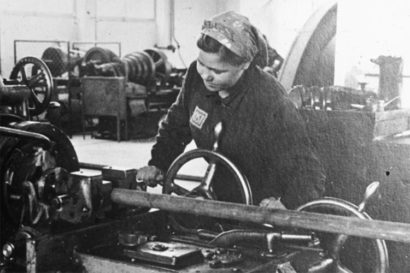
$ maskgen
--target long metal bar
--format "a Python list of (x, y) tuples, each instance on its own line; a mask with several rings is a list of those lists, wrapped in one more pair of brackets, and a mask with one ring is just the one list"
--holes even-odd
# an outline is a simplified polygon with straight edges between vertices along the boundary
[(110, 166), (108, 165), (99, 164), (83, 162), (79, 162), (79, 167), (81, 168), (94, 170), (98, 170), (102, 171), (105, 167)]
[(41, 141), (42, 143), (46, 145), (46, 148), (49, 148), (51, 146), (51, 142), (49, 138), (47, 136), (37, 133), (27, 131), (23, 130), (10, 128), (8, 127), (0, 126), (0, 135), (10, 136), (15, 137), (27, 138)]
[(410, 224), (375, 220), (365, 220), (357, 218), (308, 212), (301, 212), (290, 210), (283, 210), (233, 203), (210, 200), (203, 200), (179, 196), (155, 194), (144, 192), (117, 188), (112, 191), (111, 198), (113, 202), (124, 205), (150, 207), (172, 212), (180, 212), (226, 219), (263, 224), (270, 224), (283, 227), (301, 228), (306, 229), (324, 232), (334, 233), (376, 239), (381, 239), (401, 242), (410, 243)]

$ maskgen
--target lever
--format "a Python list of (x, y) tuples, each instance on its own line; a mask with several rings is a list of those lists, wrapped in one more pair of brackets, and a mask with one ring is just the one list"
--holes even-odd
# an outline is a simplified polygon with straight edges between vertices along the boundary
[[(375, 182), (370, 183), (366, 188), (362, 202), (358, 205), (358, 209), (357, 210), (361, 213), (363, 213), (368, 200), (376, 193), (380, 185), (381, 184), (377, 181), (373, 181)], [(331, 257), (335, 260), (339, 260), (339, 254), (342, 248), (348, 237), (348, 236), (344, 234), (340, 234), (335, 238), (334, 245), (330, 251), (329, 254), (330, 258)]]
[(222, 122), (218, 122), (215, 126), (214, 129), (214, 133), (215, 141), (213, 145), (213, 151), (216, 152), (219, 147), (219, 142), (221, 134), (223, 129)]
[(376, 181), (374, 181), (366, 187), (366, 188), (362, 202), (358, 205), (358, 211), (363, 213), (368, 200), (376, 193), (380, 185), (380, 182)]
[[(201, 196), (205, 196), (210, 199), (214, 199), (213, 193), (211, 191), (210, 186), (216, 170), (216, 163), (212, 161), (210, 161), (205, 173), (203, 180), (199, 186), (195, 188), (192, 192), (197, 192), (201, 194)], [(220, 138), (223, 130), (222, 122), (219, 122), (215, 125), (214, 130), (214, 135), (215, 139), (212, 150), (213, 152), (217, 152), (219, 145)]]

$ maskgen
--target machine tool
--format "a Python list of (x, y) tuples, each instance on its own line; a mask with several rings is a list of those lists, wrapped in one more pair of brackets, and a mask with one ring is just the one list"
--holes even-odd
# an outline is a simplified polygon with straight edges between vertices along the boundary
[[(218, 152), (219, 138), (223, 129), (219, 123), (215, 130), (214, 150), (194, 150), (184, 153), (174, 161), (167, 173), (163, 185), (163, 194), (147, 193), (144, 186), (136, 183), (137, 170), (92, 164), (79, 163), (74, 149), (67, 136), (60, 130), (49, 123), (30, 120), (28, 115), (19, 115), (18, 110), (23, 109), (22, 113), (39, 113), (36, 95), (52, 88), (51, 76), (46, 65), (36, 58), (29, 58), (34, 68), (28, 72), (25, 66), (18, 65), (22, 80), (4, 81), (0, 90), (1, 106), (4, 111), (1, 115), (0, 141), (1, 224), (0, 229), (2, 249), (1, 268), (4, 272), (310, 272), (350, 272), (347, 267), (353, 266), (352, 272), (388, 272), (389, 264), (387, 249), (384, 240), (410, 243), (409, 224), (372, 220), (364, 208), (379, 186), (378, 182), (370, 184), (359, 206), (337, 198), (327, 198), (313, 201), (293, 211), (264, 208), (253, 205), (252, 193), (246, 179), (230, 160)], [(231, 172), (241, 193), (242, 203), (229, 203), (216, 200), (212, 180), (216, 164), (224, 164)], [(345, 259), (344, 252), (354, 253), (348, 242), (351, 236), (365, 238), (366, 252), (372, 255), (371, 263), (364, 265)], [(206, 158), (209, 163), (205, 176), (192, 176), (180, 174), (180, 170), (187, 162), (197, 158)]]
[[(98, 118), (96, 137), (109, 138), (116, 136), (117, 140), (128, 139), (128, 129), (131, 119), (137, 120), (131, 123), (138, 124), (138, 120), (142, 117), (149, 121), (148, 115), (161, 117), (157, 114), (166, 111), (175, 100), (181, 86), (186, 69), (178, 69), (172, 66), (164, 52), (157, 49), (148, 49), (127, 54), (121, 59), (109, 50), (98, 47), (93, 47), (87, 51), (82, 62), (79, 79), (82, 93), (82, 111), (85, 125), (87, 118)], [(156, 127), (158, 120), (153, 121)]]
[[(121, 44), (117, 42), (95, 42), (91, 48), (84, 47), (87, 43), (63, 41), (47, 41), (15, 40), (15, 62), (17, 63), (16, 45), (20, 43), (38, 43), (50, 45), (42, 52), (41, 59), (49, 69), (52, 77), (53, 92), (47, 98), (54, 103), (39, 117), (51, 122), (69, 135), (90, 129), (94, 133), (93, 136), (105, 138), (115, 138), (117, 133), (121, 130), (121, 138), (126, 139), (124, 128), (129, 119), (131, 124), (138, 124), (131, 131), (141, 135), (154, 134), (158, 120), (175, 100), (181, 86), (186, 69), (174, 67), (168, 60), (166, 54), (157, 48), (150, 48), (129, 53), (121, 58), (113, 51), (100, 45), (118, 46), (118, 54), (121, 54)], [(122, 89), (117, 88), (112, 92), (118, 92), (123, 99), (116, 107), (122, 114), (120, 119), (121, 129), (117, 129), (116, 118), (119, 114), (110, 112), (106, 106), (112, 103), (112, 100), (94, 102), (96, 98), (101, 100), (100, 87), (107, 83), (107, 90), (112, 90), (110, 81), (117, 82), (122, 79)], [(95, 113), (93, 109), (98, 109), (99, 113)]]

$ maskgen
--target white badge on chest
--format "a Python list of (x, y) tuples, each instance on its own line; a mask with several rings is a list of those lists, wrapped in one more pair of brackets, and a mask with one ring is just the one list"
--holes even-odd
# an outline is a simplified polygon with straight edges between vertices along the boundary
[(191, 117), (190, 120), (190, 122), (191, 124), (199, 129), (201, 129), (208, 116), (208, 113), (196, 106), (194, 112)]

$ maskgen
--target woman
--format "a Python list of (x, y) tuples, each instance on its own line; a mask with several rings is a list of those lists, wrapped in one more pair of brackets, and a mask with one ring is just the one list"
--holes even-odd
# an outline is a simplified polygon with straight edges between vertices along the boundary
[[(213, 128), (219, 122), (223, 123), (224, 131), (217, 151), (230, 159), (249, 180), (255, 203), (276, 208), (294, 208), (310, 200), (318, 198), (324, 193), (324, 176), (322, 167), (312, 150), (303, 122), (293, 104), (289, 101), (283, 88), (272, 75), (261, 70), (268, 62), (268, 46), (266, 40), (245, 16), (232, 12), (226, 12), (204, 22), (200, 37), (197, 42), (199, 53), (197, 60), (192, 63), (188, 70), (183, 87), (175, 103), (171, 106), (165, 119), (161, 122), (149, 165), (138, 170), (137, 178), (152, 186), (159, 182), (174, 159), (183, 152), (186, 145), (193, 139), (198, 147), (211, 150), (214, 141)], [(238, 202), (238, 193), (231, 181), (231, 177), (222, 166), (218, 166), (213, 185), (219, 200)]]

